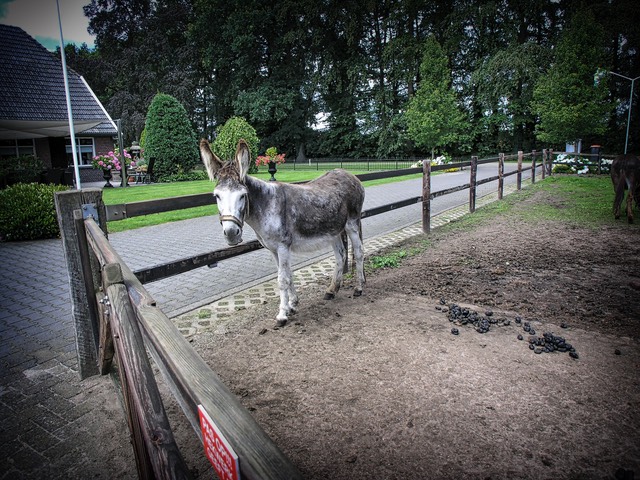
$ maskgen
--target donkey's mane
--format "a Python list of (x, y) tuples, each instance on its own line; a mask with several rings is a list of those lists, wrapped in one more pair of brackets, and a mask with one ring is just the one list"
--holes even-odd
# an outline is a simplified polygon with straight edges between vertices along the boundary
[(219, 181), (222, 179), (227, 179), (236, 181), (242, 184), (240, 174), (234, 162), (229, 162), (224, 163), (216, 173), (216, 176)]

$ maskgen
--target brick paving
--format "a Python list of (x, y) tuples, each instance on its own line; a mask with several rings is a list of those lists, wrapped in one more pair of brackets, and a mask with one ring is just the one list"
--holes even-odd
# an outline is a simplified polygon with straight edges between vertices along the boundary
[[(109, 377), (96, 376), (80, 381), (78, 375), (74, 331), (69, 298), (68, 278), (60, 239), (43, 241), (0, 243), (0, 479), (136, 478), (135, 464), (127, 427), (119, 399)], [(224, 328), (225, 313), (238, 308), (246, 308), (276, 296), (275, 269), (269, 253), (263, 250), (220, 263), (216, 268), (201, 268), (180, 276), (148, 284), (148, 290), (185, 335), (193, 335), (202, 330)], [(134, 269), (220, 248), (224, 244), (214, 217), (197, 219), (111, 235), (111, 241), (128, 264)], [(421, 205), (417, 205), (363, 220), (366, 254), (421, 232), (420, 226), (415, 223), (420, 217)], [(295, 258), (295, 280), (298, 286), (324, 279), (334, 267), (328, 251)], [(420, 180), (367, 189), (367, 208), (420, 194)], [(451, 208), (467, 201), (468, 193), (438, 198), (433, 207), (432, 227), (466, 214), (467, 206)], [(486, 184), (478, 194), (477, 206), (495, 199), (495, 193), (480, 197), (496, 187)]]

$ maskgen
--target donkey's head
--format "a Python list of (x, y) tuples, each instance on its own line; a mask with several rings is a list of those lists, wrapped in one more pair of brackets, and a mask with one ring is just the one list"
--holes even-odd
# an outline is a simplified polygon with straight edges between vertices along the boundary
[(250, 152), (248, 145), (243, 139), (239, 141), (235, 157), (232, 161), (224, 163), (212, 152), (208, 140), (202, 139), (200, 143), (200, 150), (203, 162), (212, 181), (218, 180), (214, 191), (224, 235), (229, 245), (235, 245), (242, 242), (242, 234), (245, 218), (249, 210), (248, 190), (245, 185), (245, 179), (249, 168)]

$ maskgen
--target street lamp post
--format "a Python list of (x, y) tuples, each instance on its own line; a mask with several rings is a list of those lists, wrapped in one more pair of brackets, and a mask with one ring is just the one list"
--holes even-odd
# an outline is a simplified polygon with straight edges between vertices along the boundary
[(628, 114), (627, 126), (626, 131), (625, 146), (624, 153), (627, 154), (628, 143), (630, 123), (632, 103), (633, 97), (633, 93), (635, 80), (639, 79), (640, 76), (633, 78), (628, 77), (611, 71), (608, 72), (612, 74), (627, 80), (631, 81), (631, 85), (629, 101)]

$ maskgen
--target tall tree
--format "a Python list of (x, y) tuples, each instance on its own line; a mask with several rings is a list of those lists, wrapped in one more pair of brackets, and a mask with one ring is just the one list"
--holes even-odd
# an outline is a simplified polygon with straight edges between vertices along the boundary
[(400, 156), (412, 153), (413, 144), (406, 134), (406, 123), (402, 113), (409, 98), (414, 95), (416, 85), (419, 79), (419, 68), (422, 55), (421, 48), (428, 31), (431, 30), (438, 2), (427, 3), (420, 1), (413, 0), (402, 2), (387, 1), (381, 2), (372, 1), (373, 6), (367, 9), (370, 13), (366, 17), (364, 48), (369, 89), (366, 93), (370, 100), (365, 103), (364, 119), (365, 132), (369, 132), (375, 142), (376, 156)]
[(451, 87), (451, 74), (447, 59), (442, 48), (435, 38), (431, 35), (427, 40), (424, 47), (424, 55), (421, 65), (421, 82), (415, 95), (409, 102), (406, 114), (409, 135), (419, 147), (429, 149), (433, 158), (436, 149), (450, 145), (462, 140), (464, 131), (468, 126), (464, 113), (460, 110), (455, 93)]
[[(596, 19), (603, 26), (605, 33), (605, 42), (608, 52), (608, 62), (611, 71), (632, 79), (640, 76), (640, 31), (637, 27), (640, 23), (640, 9), (634, 0), (602, 0), (592, 7), (598, 12)], [(609, 152), (622, 152), (626, 141), (626, 135), (631, 81), (615, 75), (609, 75), (609, 84), (613, 101), (618, 107), (613, 110), (609, 124), (606, 138), (603, 143)], [(640, 132), (640, 110), (636, 94), (633, 99), (631, 107), (631, 122), (629, 126), (630, 132)], [(631, 134), (629, 138), (629, 151), (636, 152), (640, 151), (640, 136)]]
[(365, 56), (363, 49), (364, 28), (363, 2), (359, 0), (326, 0), (323, 11), (319, 12), (317, 30), (323, 47), (319, 55), (321, 77), (320, 94), (321, 106), (327, 117), (328, 130), (323, 133), (323, 140), (319, 146), (321, 153), (326, 156), (335, 156), (342, 155), (352, 157), (365, 156), (367, 151), (366, 138), (359, 130), (359, 121), (358, 114), (365, 109), (363, 90), (366, 84)]
[[(406, 109), (422, 81), (420, 70), (424, 40), (432, 34), (442, 46), (452, 74), (452, 87), (471, 122), (469, 141), (449, 147), (456, 155), (458, 146), (484, 153), (499, 150), (535, 148), (534, 124), (539, 118), (532, 108), (533, 92), (548, 62), (545, 56), (557, 50), (558, 38), (570, 17), (589, 9), (599, 12), (596, 21), (607, 28), (603, 45), (608, 56), (600, 66), (634, 79), (640, 70), (638, 12), (633, 0), (404, 0), (278, 0), (268, 4), (260, 0), (92, 0), (86, 9), (97, 46), (94, 53), (79, 52), (77, 68), (90, 82), (114, 118), (122, 118), (128, 141), (138, 137), (144, 123), (144, 114), (155, 92), (165, 92), (179, 99), (202, 134), (212, 137), (216, 127), (237, 114), (247, 118), (255, 127), (265, 147), (275, 145), (291, 157), (297, 154), (348, 156), (414, 154), (415, 144), (408, 136)], [(630, 83), (613, 76), (609, 84), (620, 107), (610, 117), (607, 139), (615, 137), (618, 145), (623, 143)], [(631, 131), (637, 130), (640, 109), (633, 110)]]
[(608, 92), (606, 85), (594, 82), (594, 77), (599, 67), (604, 63), (605, 53), (602, 30), (589, 11), (577, 11), (572, 18), (570, 25), (563, 32), (556, 49), (554, 62), (547, 73), (542, 77), (534, 91), (533, 107), (540, 119), (535, 131), (539, 140), (561, 146), (565, 142), (580, 139), (600, 140), (600, 136), (605, 132), (611, 105), (607, 98)]
[(96, 35), (96, 51), (102, 67), (99, 71), (101, 78), (97, 85), (104, 85), (104, 90), (95, 91), (99, 97), (106, 100), (105, 105), (111, 116), (122, 120), (126, 143), (139, 138), (145, 123), (145, 114), (154, 95), (160, 90), (176, 97), (192, 111), (191, 101), (195, 96), (195, 85), (192, 50), (188, 42), (187, 32), (191, 14), (190, 0), (91, 0), (90, 4), (83, 8), (89, 20), (89, 31)]
[(200, 61), (199, 69), (204, 73), (207, 90), (203, 89), (202, 111), (206, 113), (207, 134), (233, 116), (243, 116), (258, 130), (265, 146), (275, 145), (291, 154), (303, 147), (310, 132), (309, 127), (315, 115), (314, 95), (316, 90), (310, 82), (310, 73), (313, 68), (311, 25), (314, 15), (315, 3), (308, 0), (283, 0), (269, 6), (260, 1), (196, 0), (192, 36), (198, 48)]

